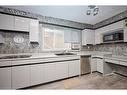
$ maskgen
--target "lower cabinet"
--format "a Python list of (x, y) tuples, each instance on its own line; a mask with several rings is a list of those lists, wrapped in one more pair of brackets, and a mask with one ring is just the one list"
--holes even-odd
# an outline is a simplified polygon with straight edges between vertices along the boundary
[(66, 62), (62, 62), (56, 63), (56, 78), (59, 79), (67, 78), (68, 76), (68, 61), (64, 61)]
[(45, 69), (45, 74), (44, 79), (45, 77), (45, 82), (48, 82), (53, 81), (57, 79), (56, 76), (56, 63), (47, 63), (46, 65), (45, 63), (44, 71)]
[(104, 65), (103, 59), (97, 59), (97, 71), (101, 73), (103, 73), (103, 63)]
[(80, 61), (79, 60), (75, 60), (73, 61), (68, 61), (69, 67), (69, 77), (76, 76), (76, 75), (80, 75)]
[(11, 89), (11, 67), (6, 67), (8, 68), (0, 68), (0, 89)]
[(12, 89), (16, 89), (30, 86), (30, 66), (28, 65), (24, 66), (20, 66), (12, 67)]
[(91, 72), (96, 71), (97, 71), (97, 59), (96, 58), (92, 58), (90, 63), (91, 67)]
[(110, 64), (106, 63), (105, 60), (104, 60), (100, 58), (92, 58), (91, 61), (91, 73), (93, 71), (97, 71), (103, 74), (104, 75), (108, 74), (112, 72), (112, 68), (111, 68)]
[(59, 62), (50, 63), (40, 64), (28, 65), (16, 66), (10, 67), (0, 68), (0, 89), (18, 89), (31, 86), (39, 84), (53, 81), (66, 78), (78, 75), (80, 75), (80, 64), (79, 60), (71, 60), (67, 61)]
[(31, 65), (30, 68), (30, 85), (33, 86), (31, 85), (35, 85), (39, 84), (44, 83), (44, 64), (39, 64), (35, 65)]

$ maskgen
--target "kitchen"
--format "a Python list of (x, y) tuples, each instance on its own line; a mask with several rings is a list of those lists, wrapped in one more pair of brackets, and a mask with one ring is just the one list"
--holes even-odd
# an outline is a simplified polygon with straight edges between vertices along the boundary
[[(104, 6), (87, 5), (83, 6), (0, 6), (0, 89), (127, 89), (127, 75), (126, 71), (127, 67), (127, 20), (127, 6)], [(85, 10), (85, 12), (82, 16), (82, 10)], [(77, 16), (71, 17), (77, 14), (81, 15), (76, 17)], [(69, 15), (70, 10), (73, 14)]]

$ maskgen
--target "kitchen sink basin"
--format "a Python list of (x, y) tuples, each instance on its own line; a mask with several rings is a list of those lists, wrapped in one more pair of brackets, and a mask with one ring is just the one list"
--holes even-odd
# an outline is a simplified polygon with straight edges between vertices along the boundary
[(71, 53), (57, 53), (54, 55), (75, 55), (77, 54)]
[(8, 59), (21, 58), (27, 58), (33, 56), (31, 55), (6, 55), (8, 56), (4, 56), (0, 57), (0, 59)]

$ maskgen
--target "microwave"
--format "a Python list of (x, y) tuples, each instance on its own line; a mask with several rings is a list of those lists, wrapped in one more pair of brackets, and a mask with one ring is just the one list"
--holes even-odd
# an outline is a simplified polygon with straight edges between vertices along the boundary
[(122, 41), (123, 39), (123, 30), (119, 30), (121, 31), (111, 33), (109, 34), (105, 34), (103, 37), (103, 42), (118, 41)]

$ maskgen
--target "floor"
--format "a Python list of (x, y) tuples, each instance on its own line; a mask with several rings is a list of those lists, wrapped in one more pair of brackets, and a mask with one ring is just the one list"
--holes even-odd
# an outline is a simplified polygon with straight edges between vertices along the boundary
[(96, 73), (92, 73), (94, 74), (89, 74), (78, 77), (71, 78), (55, 82), (46, 84), (45, 85), (41, 85), (34, 87), (28, 88), (28, 90), (35, 90), (33, 89), (37, 90), (42, 89), (48, 90), (46, 89), (51, 89), (55, 90), (54, 89), (58, 90), (71, 89), (75, 90), (78, 89), (80, 90), (81, 88), (81, 90), (86, 89), (127, 89), (127, 77), (122, 76), (117, 74), (113, 74), (105, 76), (100, 75), (102, 74)]

